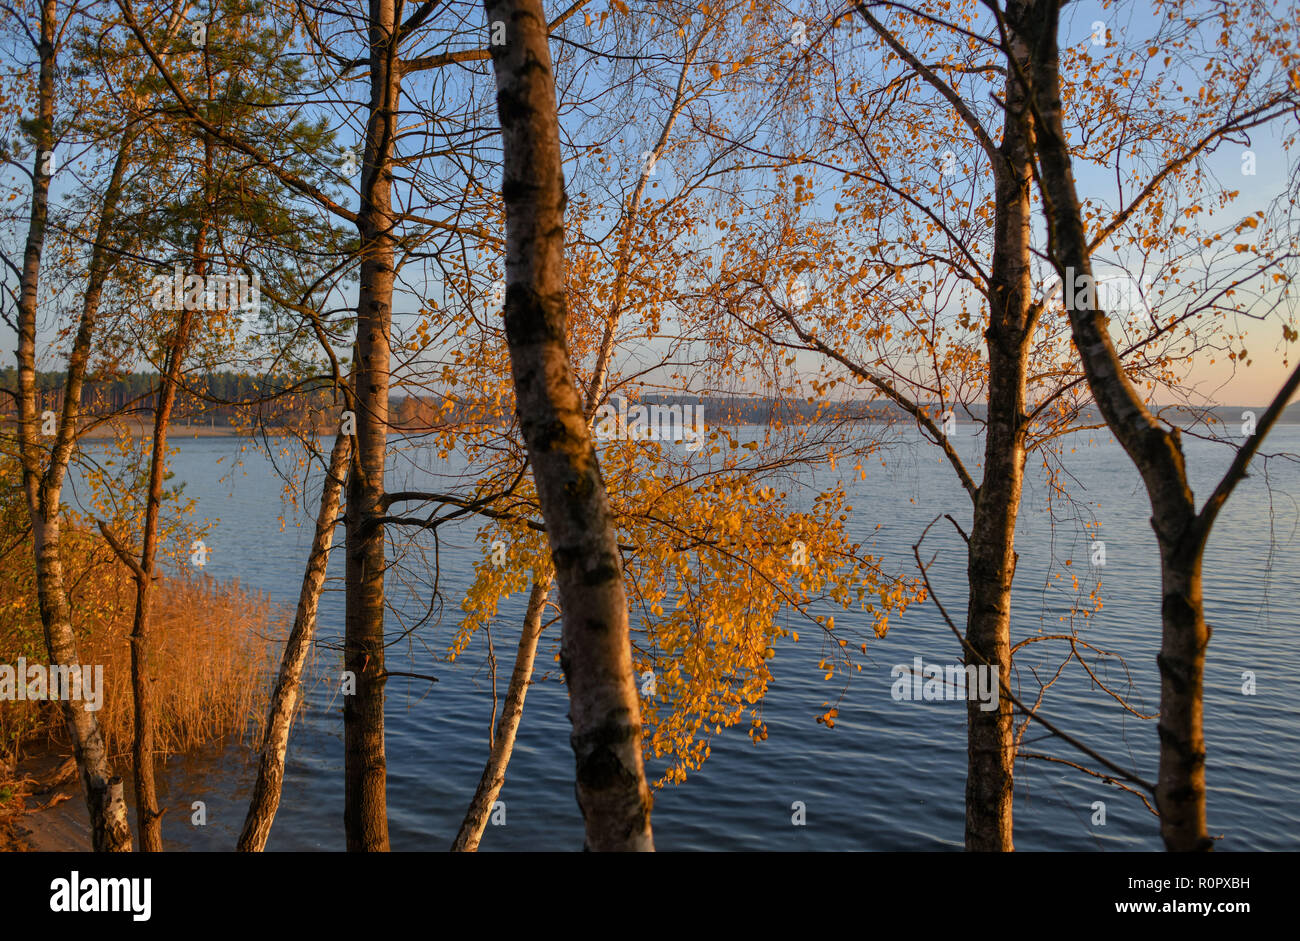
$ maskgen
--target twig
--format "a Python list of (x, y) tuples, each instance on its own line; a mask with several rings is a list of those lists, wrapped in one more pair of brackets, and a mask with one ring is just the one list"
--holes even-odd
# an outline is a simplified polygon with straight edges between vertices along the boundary
[[(1002, 680), (999, 667), (999, 685), (1002, 691), (1014, 705), (1031, 718), (1043, 725), (1046, 729), (1077, 749), (1110, 769), (1120, 776), (1141, 786), (1154, 795), (1156, 790), (1155, 786), (1104, 757), (1078, 740), (1057, 728), (1051, 723), (1028, 708), (1016, 697)], [(938, 598), (928, 577), (928, 571), (921, 559), (919, 548), (929, 530), (940, 517), (936, 517), (925, 529), (917, 543), (912, 548), (928, 592), (943, 618), (968, 654), (986, 666), (995, 666), (982, 656), (965, 640)]]
[(1033, 759), (1061, 763), (1098, 778), (1107, 783), (1134, 794), (1139, 797), (1150, 812), (1155, 816), (1160, 817), (1159, 812), (1153, 807), (1144, 794), (1115, 779), (1110, 776), (1102, 774), (1086, 767), (1062, 758), (1034, 753), (1022, 753), (1020, 757), (1027, 759)]
[(395, 671), (385, 671), (380, 675), (385, 678), (396, 676), (400, 676), (423, 679), (432, 682), (439, 682), (438, 678), (433, 676), (409, 672)]
[(137, 581), (145, 581), (150, 579), (138, 561), (130, 554), (104, 521), (96, 520), (98, 527), (117, 556), (133, 573)]

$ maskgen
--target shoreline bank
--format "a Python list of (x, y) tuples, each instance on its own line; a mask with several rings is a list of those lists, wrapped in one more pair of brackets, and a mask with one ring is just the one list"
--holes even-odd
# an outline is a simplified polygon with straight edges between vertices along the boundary
[(91, 850), (91, 835), (87, 810), (81, 793), (76, 765), (70, 753), (52, 749), (29, 755), (18, 762), (12, 777), (4, 784), (15, 791), (9, 801), (21, 801), (21, 809), (0, 816), (0, 852), (86, 852)]

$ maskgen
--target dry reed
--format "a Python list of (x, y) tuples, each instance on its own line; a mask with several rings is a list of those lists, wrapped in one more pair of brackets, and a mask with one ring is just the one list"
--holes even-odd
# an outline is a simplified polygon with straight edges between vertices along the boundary
[[(162, 579), (154, 584), (150, 620), (151, 649), (147, 671), (152, 686), (157, 754), (160, 759), (220, 740), (259, 742), (282, 639), (288, 627), (288, 612), (260, 593), (245, 590), (236, 582), (222, 583), (201, 575)], [(112, 758), (128, 757), (134, 730), (129, 637), (135, 602), (135, 583), (125, 568), (86, 532), (69, 535), (65, 556), (80, 663), (103, 666), (104, 704), (96, 714)], [(30, 663), (46, 663), (34, 596), (34, 579), (25, 571), (8, 580), (0, 570), (0, 608), (23, 615), (0, 627), (0, 662), (12, 663), (23, 653)], [(0, 756), (43, 739), (56, 746), (68, 743), (61, 712), (54, 702), (0, 702)], [(24, 558), (21, 548), (5, 559), (0, 569), (30, 566), (30, 543)]]

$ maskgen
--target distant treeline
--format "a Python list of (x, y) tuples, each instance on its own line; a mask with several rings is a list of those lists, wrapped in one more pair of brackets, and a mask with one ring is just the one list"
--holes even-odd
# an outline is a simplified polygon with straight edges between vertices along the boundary
[[(172, 419), (178, 423), (196, 421), (216, 427), (271, 426), (299, 425), (317, 420), (322, 413), (335, 413), (343, 408), (326, 380), (292, 380), (280, 377), (221, 372), (185, 378), (186, 388), (178, 393)], [(81, 393), (81, 411), (87, 420), (112, 415), (151, 420), (158, 400), (159, 376), (155, 373), (132, 373), (109, 379), (87, 379)], [(406, 396), (395, 394), (390, 404), (391, 425), (405, 429), (422, 429), (450, 423), (499, 422), (504, 417), (436, 395)], [(36, 376), (37, 412), (62, 410), (65, 374), (40, 371)], [(11, 393), (17, 389), (17, 370), (10, 366), (0, 371), (0, 388)], [(13, 394), (0, 396), (0, 419), (13, 420), (16, 415)]]
[[(836, 403), (817, 402), (809, 403), (806, 399), (784, 400), (756, 397), (722, 396), (647, 395), (638, 400), (647, 405), (703, 405), (706, 422), (711, 425), (763, 424), (776, 420), (790, 424), (820, 421), (847, 420), (886, 422), (911, 421), (910, 414), (889, 400), (853, 400)], [(1178, 406), (1157, 411), (1162, 417), (1179, 425), (1189, 425), (1199, 422), (1213, 421), (1233, 426), (1242, 424), (1244, 411), (1253, 411), (1257, 420), (1267, 406), (1219, 406), (1194, 409)], [(958, 406), (934, 404), (928, 406), (932, 416), (938, 418), (946, 408), (953, 408), (958, 422), (970, 418), (983, 421), (988, 410), (983, 403)], [(1300, 401), (1283, 411), (1279, 423), (1300, 423)], [(1094, 408), (1085, 408), (1079, 417), (1086, 423), (1101, 422), (1102, 418)]]
[[(304, 384), (281, 379), (226, 372), (186, 378), (188, 389), (178, 394), (173, 416), (180, 420), (200, 418), (207, 424), (230, 425), (247, 422), (251, 416), (261, 415), (282, 422), (299, 413), (305, 415), (311, 407), (321, 408), (333, 400), (323, 382)], [(154, 373), (132, 373), (105, 380), (88, 379), (81, 390), (81, 410), (87, 418), (117, 414), (151, 417), (158, 400), (159, 376)], [(65, 373), (37, 372), (37, 411), (59, 411), (63, 406)], [(17, 390), (17, 370), (10, 367), (0, 371), (0, 387), (7, 391)], [(0, 405), (0, 413), (9, 418), (15, 415), (14, 397), (6, 394)]]
[[(190, 390), (179, 394), (173, 417), (182, 421), (198, 419), (216, 426), (244, 425), (250, 422), (288, 424), (334, 407), (334, 396), (324, 381), (308, 382), (220, 371), (186, 380)], [(906, 412), (888, 400), (853, 400), (837, 403), (738, 396), (646, 395), (636, 400), (645, 405), (702, 405), (706, 422), (711, 425), (765, 424), (776, 421), (792, 424), (839, 420), (892, 422), (910, 420)], [(88, 418), (122, 413), (152, 418), (160, 379), (155, 373), (133, 373), (106, 380), (88, 380), (83, 388), (80, 407)], [(389, 418), (394, 426), (409, 429), (468, 423), (502, 423), (509, 417), (432, 394), (402, 395), (395, 389)], [(1228, 425), (1241, 424), (1243, 411), (1263, 412), (1263, 406), (1219, 406), (1195, 410), (1179, 407), (1164, 410), (1164, 417), (1183, 425), (1213, 419)], [(38, 412), (62, 408), (64, 373), (41, 372), (37, 374)], [(0, 388), (10, 393), (17, 388), (17, 370), (9, 366), (0, 371)], [(985, 406), (978, 404), (956, 408), (958, 420), (984, 418)], [(1279, 419), (1283, 423), (1300, 423), (1300, 402), (1290, 406)], [(15, 415), (13, 395), (0, 398), (0, 415), (10, 419)], [(1082, 419), (1101, 421), (1092, 409), (1086, 409)], [(937, 403), (930, 408), (936, 417), (944, 410)]]

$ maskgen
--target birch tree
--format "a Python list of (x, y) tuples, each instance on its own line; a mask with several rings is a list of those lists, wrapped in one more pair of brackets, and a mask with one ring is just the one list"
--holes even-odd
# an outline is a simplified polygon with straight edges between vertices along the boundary
[[(1114, 230), (1089, 227), (1075, 181), (1060, 75), (1060, 0), (1040, 0), (1028, 6), (1033, 19), (1006, 16), (1008, 35), (1031, 50), (1033, 59), (1023, 73), (1032, 87), (1037, 140), (1037, 170), (1048, 226), (1048, 253), (1063, 282), (1076, 288), (1066, 292), (1066, 309), (1083, 370), (1101, 414), (1139, 472), (1149, 497), (1160, 557), (1162, 638), (1157, 662), (1160, 671), (1159, 776), (1156, 795), (1162, 838), (1170, 851), (1205, 851), (1214, 847), (1206, 825), (1205, 786), (1206, 744), (1203, 729), (1205, 659), (1211, 633), (1204, 616), (1201, 569), (1206, 543), (1216, 519), (1281, 412), (1300, 389), (1300, 366), (1291, 373), (1200, 509), (1191, 488), (1179, 430), (1157, 420), (1131, 380), (1116, 349), (1109, 318), (1095, 289), (1093, 257)], [(1275, 66), (1286, 58), (1296, 23), (1274, 22), (1275, 31), (1260, 33), (1260, 24), (1272, 22), (1272, 12), (1260, 4), (1248, 4), (1249, 9), (1225, 11), (1212, 22), (1215, 39), (1200, 98), (1209, 132), (1186, 139), (1179, 152), (1152, 172), (1140, 197), (1147, 198), (1181, 177), (1180, 171), (1220, 141), (1269, 122), (1300, 117), (1300, 80)], [(1282, 254), (1295, 251), (1296, 233), (1291, 230), (1272, 254), (1265, 253), (1258, 273), (1264, 274)], [(1239, 42), (1250, 51), (1245, 65), (1220, 69), (1220, 56), (1230, 55)], [(1199, 32), (1195, 11), (1170, 11), (1170, 19), (1184, 21), (1190, 37)], [(1174, 49), (1167, 41), (1153, 48)]]
[(340, 431), (336, 436), (325, 473), (313, 541), (301, 588), (295, 619), (288, 638), (270, 705), (253, 794), (237, 845), (239, 852), (259, 852), (264, 850), (280, 800), (289, 733), (300, 694), (303, 670), (315, 634), (318, 606), (326, 575), (329, 554), (337, 521), (341, 492), (350, 454), (351, 438)]
[[(82, 383), (94, 336), (102, 289), (112, 266), (109, 245), (129, 147), (130, 131), (123, 135), (102, 204), (77, 331), (70, 352), (61, 414), (55, 421), (36, 412), (37, 322), (42, 256), (46, 246), (51, 180), (55, 171), (61, 127), (56, 126), (57, 99), (55, 74), (59, 40), (68, 24), (59, 18), (57, 0), (41, 0), (36, 29), (14, 23), (31, 38), (38, 61), (35, 112), (30, 123), (32, 143), (30, 217), (21, 268), (10, 264), (18, 273), (16, 313), (18, 379), (18, 448), (32, 528), (40, 609), (51, 663), (77, 674), (81, 670), (60, 553), (61, 494), (78, 429)], [(97, 851), (130, 851), (132, 843), (121, 779), (113, 774), (95, 716), (67, 697), (61, 702), (89, 813), (93, 848)], [(54, 439), (48, 454), (40, 441), (42, 428), (54, 423)]]
[[(475, 45), (445, 53), (416, 56), (439, 2), (420, 3), (405, 16), (402, 0), (375, 0), (363, 14), (344, 6), (289, 4), (286, 11), (305, 36), (303, 56), (315, 66), (316, 106), (346, 114), (351, 108), (338, 87), (358, 82), (364, 93), (362, 140), (351, 156), (329, 154), (329, 163), (349, 187), (356, 171), (358, 208), (351, 209), (278, 153), (279, 139), (260, 140), (238, 128), (219, 126), (191, 97), (150, 40), (127, 0), (119, 0), (125, 21), (177, 103), (180, 112), (195, 128), (244, 156), (298, 196), (357, 229), (358, 244), (350, 256), (360, 278), (356, 305), (355, 434), (346, 489), (346, 600), (344, 670), (355, 679), (355, 692), (344, 698), (345, 780), (344, 820), (349, 851), (388, 850), (384, 731), (386, 562), (384, 479), (388, 446), (394, 298), (398, 257), (432, 231), (477, 237), (480, 229), (457, 222), (462, 207), (435, 200), (426, 213), (394, 208), (394, 187), (398, 172), (403, 77), (487, 59), (487, 51)], [(341, 36), (362, 35), (361, 48), (347, 54)], [(449, 218), (430, 217), (444, 211)]]
[[(970, 662), (997, 663), (1005, 689), (1014, 677), (1011, 598), (1016, 559), (1014, 537), (1027, 456), (1037, 451), (1049, 468), (1053, 443), (1073, 429), (1098, 426), (1084, 415), (1086, 388), (1054, 306), (1052, 286), (1035, 273), (1033, 166), (1036, 131), (1027, 69), (1036, 32), (1011, 30), (1006, 23), (1036, 22), (1033, 4), (1011, 3), (993, 13), (980, 4), (879, 4), (855, 3), (852, 18), (834, 6), (773, 61), (771, 82), (757, 88), (767, 105), (741, 141), (759, 166), (764, 159), (779, 168), (778, 198), (736, 209), (745, 238), (724, 258), (703, 312), (716, 324), (719, 310), (759, 339), (759, 351), (815, 352), (823, 361), (811, 392), (823, 397), (836, 387), (865, 388), (907, 416), (939, 451), (972, 501), (972, 529), (966, 536), (968, 603), (963, 648)], [(1002, 696), (998, 712), (969, 714), (966, 843), (970, 849), (1008, 850), (1013, 846), (1012, 770), (1019, 743), (1032, 718), (1013, 729), (1011, 696)], [(1097, 63), (1077, 56), (1063, 74), (1071, 94), (1087, 103), (1088, 137), (1078, 152), (1114, 171), (1133, 133), (1178, 122), (1172, 108), (1154, 113), (1124, 95), (1098, 92), (1106, 77)], [(1120, 354), (1130, 375), (1168, 387), (1175, 358), (1205, 348), (1207, 331), (1193, 329), (1207, 307), (1195, 303), (1158, 322), (1130, 314)], [(1114, 232), (1129, 222), (1140, 243), (1171, 214), (1140, 188), (1117, 208), (1091, 207), (1101, 232)], [(984, 427), (982, 479), (965, 465), (953, 438), (961, 412)], [(834, 203), (834, 217), (805, 219), (820, 203)], [(806, 296), (792, 301), (790, 283), (804, 281)], [(1128, 780), (1145, 790), (1146, 782), (1134, 768)], [(1181, 258), (1162, 267), (1176, 276)], [(720, 345), (732, 335), (715, 327)]]
[(642, 763), (640, 707), (633, 674), (622, 566), (607, 497), (567, 351), (564, 206), (566, 201), (560, 157), (558, 120), (547, 23), (539, 0), (489, 0), (485, 5), (489, 22), (504, 23), (507, 42), (492, 49), (504, 153), (502, 187), (506, 218), (505, 320), (521, 428), (528, 448), (564, 611), (562, 660), (570, 691), (571, 740), (576, 757), (576, 790), (586, 829), (586, 848), (595, 851), (652, 851), (651, 800)]

